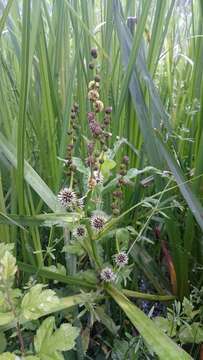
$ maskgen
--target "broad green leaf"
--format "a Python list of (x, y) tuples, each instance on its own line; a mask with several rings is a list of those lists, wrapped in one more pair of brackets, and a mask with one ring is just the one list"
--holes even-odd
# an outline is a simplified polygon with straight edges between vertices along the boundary
[(7, 342), (5, 334), (2, 332), (0, 332), (0, 352), (1, 354), (4, 350), (5, 351), (7, 344)]
[(103, 164), (101, 166), (101, 172), (105, 179), (109, 177), (110, 173), (110, 169), (111, 170), (116, 166), (116, 162), (113, 160), (109, 159), (105, 159)]
[(33, 286), (24, 297), (21, 304), (23, 315), (27, 320), (33, 320), (37, 319), (47, 313), (54, 311), (56, 311), (57, 306), (60, 304), (60, 301), (56, 294), (53, 290), (47, 289), (43, 289), (44, 285), (40, 284), (36, 284), (38, 285)]
[(155, 324), (164, 332), (169, 336), (172, 337), (176, 335), (176, 326), (175, 322), (172, 321), (167, 318), (159, 317), (155, 317), (154, 320)]
[(11, 253), (14, 249), (14, 244), (10, 243), (10, 244), (1, 243), (0, 250), (0, 258), (1, 260), (4, 256), (6, 252), (10, 252)]
[(8, 324), (14, 320), (15, 318), (12, 312), (8, 312), (2, 313), (0, 311), (0, 326), (2, 326)]
[(0, 360), (20, 360), (20, 358), (11, 353), (7, 352), (0, 355)]
[(1, 285), (1, 281), (3, 281), (3, 286), (11, 286), (14, 280), (14, 277), (17, 270), (16, 261), (15, 257), (8, 251), (6, 251), (3, 257), (3, 258), (0, 259), (0, 287)]
[(190, 325), (182, 325), (179, 331), (179, 337), (180, 341), (182, 344), (186, 344), (190, 343), (192, 344), (194, 343), (199, 344), (203, 342), (203, 328), (200, 323), (195, 322)]
[(79, 172), (84, 174), (87, 175), (89, 174), (89, 169), (86, 167), (85, 166), (83, 162), (80, 158), (74, 157), (72, 159), (73, 163), (76, 167)]
[(37, 332), (34, 342), (36, 351), (42, 358), (46, 358), (55, 359), (58, 355), (60, 358), (60, 352), (65, 351), (71, 350), (75, 344), (75, 340), (79, 334), (80, 329), (74, 327), (70, 324), (62, 324), (59, 329), (54, 330), (55, 324), (55, 317), (50, 317), (44, 320)]
[(158, 355), (159, 359), (164, 360), (166, 359), (166, 353), (167, 355), (167, 360), (187, 360), (192, 359), (189, 354), (188, 354), (159, 329), (152, 320), (147, 317), (137, 306), (132, 303), (117, 289), (112, 286), (106, 286), (106, 290), (123, 310), (129, 319), (139, 332), (147, 343), (150, 348)]

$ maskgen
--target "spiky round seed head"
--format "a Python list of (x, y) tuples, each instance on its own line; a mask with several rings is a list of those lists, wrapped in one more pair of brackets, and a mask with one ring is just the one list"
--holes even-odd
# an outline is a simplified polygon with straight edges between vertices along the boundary
[(102, 164), (104, 163), (104, 159), (99, 159), (99, 163)]
[(104, 227), (107, 220), (107, 216), (104, 213), (100, 212), (95, 212), (91, 217), (91, 221), (90, 219), (92, 229), (96, 232), (100, 232)]
[(127, 174), (126, 170), (120, 170), (119, 173), (120, 175), (125, 176)]
[(96, 74), (94, 79), (96, 83), (97, 81), (98, 83), (101, 81), (101, 77), (97, 74)]
[(95, 157), (99, 157), (100, 156), (100, 152), (98, 151), (99, 150), (95, 151)]
[(98, 100), (96, 100), (95, 103), (95, 108), (96, 112), (102, 112), (104, 108), (104, 105), (102, 101)]
[(98, 125), (97, 124), (94, 128), (94, 132), (93, 130), (94, 135), (100, 135), (102, 132), (102, 130), (100, 126)]
[(89, 66), (89, 69), (93, 70), (95, 65), (93, 64), (95, 63), (89, 63), (88, 68)]
[(89, 155), (90, 154), (92, 154), (94, 149), (94, 143), (88, 143), (87, 147)]
[(94, 189), (97, 184), (95, 179), (93, 178), (95, 177), (90, 177), (88, 180), (88, 188), (92, 190), (93, 189)]
[(88, 157), (86, 161), (87, 165), (90, 166), (94, 165), (95, 163), (95, 158), (91, 155), (89, 156)]
[(125, 185), (126, 181), (125, 183), (125, 178), (124, 180), (121, 176), (118, 180), (118, 182), (119, 186), (124, 185)]
[(73, 236), (78, 240), (83, 240), (87, 235), (87, 231), (85, 226), (81, 224), (82, 225), (79, 225), (73, 229)]
[(100, 144), (103, 145), (104, 145), (106, 141), (105, 140), (103, 137), (100, 137)]
[(98, 53), (96, 48), (92, 48), (91, 51), (91, 55), (95, 60), (97, 58), (98, 54)]
[(89, 90), (93, 90), (95, 87), (95, 81), (93, 80), (89, 82), (88, 87)]
[(67, 150), (71, 151), (73, 148), (74, 147), (73, 144), (69, 144), (67, 147)]
[(67, 132), (68, 135), (72, 135), (72, 131), (73, 132), (70, 128)]
[(114, 201), (111, 205), (112, 210), (113, 209), (116, 209), (117, 207), (117, 205)]
[(116, 275), (110, 267), (106, 267), (103, 269), (102, 270), (100, 274), (101, 279), (105, 282), (114, 282), (116, 279)]
[(70, 168), (72, 172), (75, 172), (77, 168), (76, 165), (72, 164), (71, 164)]
[(78, 103), (74, 103), (74, 105), (73, 106), (75, 111), (78, 111), (79, 109), (79, 104)]
[(74, 130), (78, 129), (78, 125), (77, 124), (73, 124), (73, 128)]
[(95, 101), (99, 99), (99, 94), (97, 90), (90, 90), (88, 93), (88, 99), (92, 101)]
[(114, 256), (114, 260), (117, 266), (122, 267), (126, 266), (128, 263), (128, 256), (125, 251), (123, 251), (119, 252), (120, 253), (114, 255), (113, 258)]
[(76, 113), (75, 112), (71, 112), (71, 119), (75, 119), (76, 117)]
[(129, 162), (129, 158), (126, 154), (123, 158), (123, 163), (127, 165)]
[(120, 163), (120, 168), (121, 170), (126, 169), (126, 166), (123, 162), (121, 165)]
[(107, 107), (105, 110), (106, 115), (107, 114), (110, 114), (112, 111), (112, 107)]
[(66, 208), (67, 209), (73, 209), (75, 207), (77, 199), (75, 192), (73, 191), (69, 188), (65, 187), (66, 188), (61, 189), (58, 195), (58, 199), (62, 206)]
[(95, 119), (95, 113), (93, 112), (88, 112), (87, 115), (89, 123), (90, 122), (94, 121)]
[(112, 195), (114, 196), (112, 197), (121, 198), (123, 194), (122, 191), (121, 191), (117, 190), (119, 191), (114, 191)]
[(108, 148), (105, 144), (102, 148), (102, 149), (104, 152), (108, 151)]
[(105, 117), (104, 119), (104, 123), (106, 126), (110, 124), (110, 118), (109, 117)]
[(120, 214), (120, 210), (117, 208), (116, 208), (112, 210), (112, 212), (114, 216), (118, 216)]

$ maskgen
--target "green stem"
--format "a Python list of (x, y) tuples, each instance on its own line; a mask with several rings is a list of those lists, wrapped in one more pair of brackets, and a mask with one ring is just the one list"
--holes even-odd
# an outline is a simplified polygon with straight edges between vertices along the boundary
[(171, 295), (161, 295), (153, 294), (143, 293), (126, 289), (123, 289), (122, 292), (129, 298), (134, 298), (147, 300), (152, 301), (171, 301), (175, 300), (175, 296)]

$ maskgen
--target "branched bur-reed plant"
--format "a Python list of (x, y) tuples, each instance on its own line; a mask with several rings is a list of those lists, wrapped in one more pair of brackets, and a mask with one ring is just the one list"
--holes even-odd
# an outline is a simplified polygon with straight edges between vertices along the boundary
[[(58, 194), (58, 209), (56, 213), (32, 216), (7, 218), (3, 217), (4, 221), (14, 221), (15, 225), (42, 225), (46, 226), (57, 224), (63, 227), (64, 246), (66, 273), (63, 263), (53, 267), (47, 260), (47, 255), (54, 255), (46, 252), (43, 262), (52, 266), (37, 267), (17, 261), (20, 270), (30, 273), (40, 278), (42, 282), (47, 278), (68, 285), (73, 295), (66, 297), (62, 297), (66, 292), (65, 288), (57, 294), (53, 289), (46, 289), (42, 283), (29, 283), (24, 293), (17, 288), (18, 278), (14, 284), (14, 278), (17, 271), (15, 259), (7, 245), (3, 246), (0, 267), (1, 272), (0, 313), (0, 327), (3, 332), (10, 332), (12, 328), (16, 328), (17, 332), (16, 353), (23, 359), (63, 359), (63, 353), (73, 348), (76, 339), (77, 358), (81, 359), (85, 358), (90, 338), (90, 329), (96, 321), (101, 321), (114, 338), (118, 333), (118, 328), (114, 322), (120, 322), (117, 309), (121, 308), (139, 334), (138, 339), (143, 339), (148, 352), (156, 358), (165, 359), (179, 360), (192, 358), (183, 349), (174, 342), (147, 316), (133, 303), (128, 299), (129, 297), (162, 301), (170, 301), (175, 298), (169, 292), (157, 294), (147, 294), (134, 291), (132, 270), (135, 266), (130, 256), (135, 244), (135, 239), (142, 235), (143, 228), (136, 238), (133, 228), (122, 228), (122, 221), (139, 203), (125, 211), (125, 191), (130, 185), (130, 180), (134, 175), (134, 170), (128, 169), (129, 159), (123, 152), (119, 163), (115, 161), (117, 151), (121, 148), (122, 142), (117, 141), (111, 149), (110, 145), (111, 133), (110, 129), (112, 108), (108, 105), (104, 105), (100, 96), (100, 87), (102, 76), (99, 72), (97, 48), (91, 50), (91, 61), (88, 66), (94, 73), (87, 89), (88, 107), (87, 111), (88, 137), (83, 136), (80, 132), (79, 114), (80, 110), (76, 102), (72, 107), (70, 117), (66, 158), (60, 160), (64, 162), (64, 183)], [(43, 316), (55, 312), (61, 312), (55, 329), (55, 320), (53, 316), (46, 318), (40, 325), (36, 320)], [(67, 324), (67, 312), (61, 311), (74, 306), (72, 322), (74, 326)], [(78, 154), (77, 140), (85, 143), (86, 154)], [(147, 226), (152, 216), (156, 213), (162, 195), (161, 191), (155, 207), (145, 225)], [(16, 359), (15, 355), (11, 353), (0, 354), (0, 359)], [(26, 334), (31, 332), (33, 338), (33, 331), (35, 331), (34, 341), (27, 340)], [(39, 179), (40, 189), (46, 189), (45, 184)], [(9, 350), (14, 347), (8, 342)], [(124, 330), (123, 325), (119, 323), (122, 331)], [(62, 256), (58, 253), (57, 260)], [(130, 231), (134, 236), (130, 238)], [(125, 288), (130, 285), (130, 289)]]

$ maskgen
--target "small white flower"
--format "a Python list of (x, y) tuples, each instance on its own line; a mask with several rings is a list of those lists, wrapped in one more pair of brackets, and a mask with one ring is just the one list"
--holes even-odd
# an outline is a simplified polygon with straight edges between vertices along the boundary
[(117, 266), (122, 267), (126, 266), (128, 263), (128, 256), (125, 251), (123, 251), (119, 252), (120, 253), (114, 255), (113, 258), (114, 256), (114, 260)]
[(102, 270), (100, 274), (101, 279), (106, 282), (114, 282), (116, 279), (116, 275), (110, 267), (107, 267), (103, 269)]
[(106, 222), (107, 222), (107, 215), (105, 213), (101, 212), (95, 212), (91, 217), (91, 225), (92, 229), (96, 232), (100, 232), (104, 227)]
[(77, 198), (75, 192), (70, 189), (66, 187), (62, 189), (61, 189), (58, 195), (58, 199), (62, 206), (66, 208), (67, 209), (72, 210), (77, 204)]
[(79, 225), (73, 229), (73, 237), (74, 237), (79, 240), (83, 240), (87, 235), (87, 231), (85, 226), (83, 225)]

